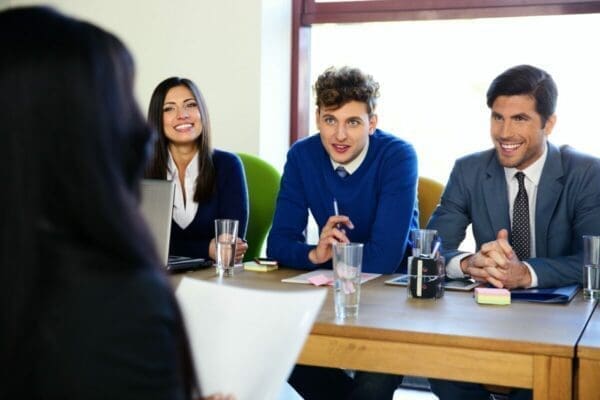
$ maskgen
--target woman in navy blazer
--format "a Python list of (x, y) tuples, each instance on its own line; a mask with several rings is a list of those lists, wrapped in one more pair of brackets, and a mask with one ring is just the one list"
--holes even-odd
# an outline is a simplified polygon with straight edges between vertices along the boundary
[(148, 119), (150, 124), (158, 134), (152, 158), (146, 174), (149, 178), (174, 180), (176, 189), (170, 245), (170, 255), (210, 258), (216, 259), (214, 219), (234, 219), (239, 221), (236, 260), (241, 261), (248, 247), (244, 240), (248, 218), (248, 198), (246, 181), (243, 167), (240, 158), (235, 154), (215, 149), (211, 145), (211, 127), (207, 106), (201, 92), (191, 80), (172, 76), (160, 83), (153, 92), (149, 106)]

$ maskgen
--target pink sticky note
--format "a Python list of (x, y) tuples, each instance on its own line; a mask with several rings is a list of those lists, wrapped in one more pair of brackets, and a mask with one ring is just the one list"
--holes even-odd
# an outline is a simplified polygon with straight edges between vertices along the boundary
[(320, 286), (323, 285), (328, 284), (333, 281), (332, 280), (326, 276), (322, 274), (321, 274), (308, 278), (308, 282), (316, 286)]
[(474, 295), (477, 303), (484, 304), (506, 305), (510, 304), (511, 299), (509, 291), (505, 289), (501, 288), (476, 288)]
[(479, 288), (475, 288), (475, 294), (481, 295), (492, 296), (510, 296), (510, 292), (506, 289), (500, 288), (485, 288), (477, 287)]

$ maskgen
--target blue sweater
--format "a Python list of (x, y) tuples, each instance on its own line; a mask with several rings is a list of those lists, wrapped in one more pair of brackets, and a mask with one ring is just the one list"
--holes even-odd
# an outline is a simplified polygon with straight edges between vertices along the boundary
[(170, 255), (208, 258), (209, 243), (215, 236), (214, 220), (222, 218), (235, 219), (239, 221), (238, 236), (244, 238), (245, 236), (248, 218), (248, 197), (246, 181), (243, 167), (240, 158), (235, 154), (215, 149), (212, 156), (216, 174), (216, 190), (210, 198), (200, 203), (193, 221), (184, 229), (180, 227), (173, 221), (171, 230)]
[(310, 209), (321, 231), (330, 216), (334, 215), (333, 198), (337, 200), (340, 214), (348, 216), (354, 225), (355, 229), (345, 229), (350, 241), (364, 243), (363, 272), (393, 273), (398, 270), (405, 254), (410, 230), (418, 227), (418, 211), (416, 196), (418, 174), (416, 153), (411, 144), (378, 129), (369, 138), (369, 146), (365, 159), (353, 174), (343, 179), (335, 172), (318, 134), (299, 141), (289, 150), (279, 193), (272, 227), (269, 235), (267, 253), (285, 266), (302, 269), (331, 268), (331, 261), (321, 265), (312, 264), (307, 255), (314, 246), (306, 244), (304, 232), (308, 221), (308, 210)]

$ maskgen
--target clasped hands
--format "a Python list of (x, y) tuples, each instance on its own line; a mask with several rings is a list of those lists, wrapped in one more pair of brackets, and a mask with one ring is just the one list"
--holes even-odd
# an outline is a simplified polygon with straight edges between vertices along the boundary
[(477, 281), (486, 282), (498, 288), (506, 288), (510, 289), (520, 287), (527, 287), (531, 285), (531, 277), (529, 269), (517, 256), (508, 241), (508, 233), (506, 229), (503, 229), (498, 232), (496, 240), (486, 243), (482, 245), (480, 251), (462, 260), (460, 265), (463, 273), (468, 274)]
[(354, 229), (354, 226), (350, 220), (349, 217), (340, 215), (330, 217), (322, 229), (317, 246), (309, 252), (308, 257), (313, 264), (320, 264), (332, 259), (332, 245), (339, 242), (344, 243), (350, 243), (343, 227), (350, 229)]

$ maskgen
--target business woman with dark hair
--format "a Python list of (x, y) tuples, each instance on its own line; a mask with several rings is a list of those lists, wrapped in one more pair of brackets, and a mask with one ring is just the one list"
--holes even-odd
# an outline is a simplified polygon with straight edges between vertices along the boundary
[(132, 92), (133, 64), (130, 54), (116, 37), (88, 23), (64, 16), (48, 8), (11, 8), (0, 13), (0, 93), (0, 133), (4, 165), (0, 170), (0, 283), (0, 357), (1, 373), (0, 398), (91, 399), (189, 399), (199, 393), (181, 318), (168, 283), (159, 269), (159, 261), (147, 229), (138, 210), (138, 186), (149, 151), (150, 132), (134, 100)]
[(235, 154), (211, 148), (211, 125), (205, 100), (198, 88), (190, 79), (171, 77), (161, 82), (155, 89), (151, 97), (148, 114), (149, 123), (158, 133), (153, 156), (146, 173), (149, 178), (174, 180), (176, 188), (170, 246), (170, 254), (182, 256), (200, 257), (216, 259), (214, 219), (235, 219), (239, 221), (239, 236), (236, 248), (236, 260), (241, 261), (247, 248), (244, 238), (248, 219), (248, 196), (244, 171), (240, 158)]

